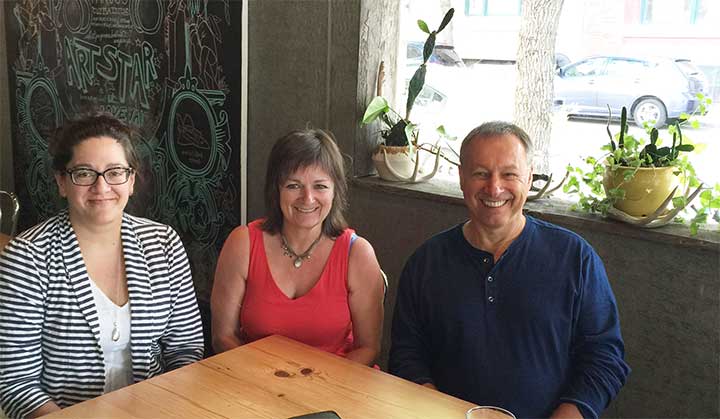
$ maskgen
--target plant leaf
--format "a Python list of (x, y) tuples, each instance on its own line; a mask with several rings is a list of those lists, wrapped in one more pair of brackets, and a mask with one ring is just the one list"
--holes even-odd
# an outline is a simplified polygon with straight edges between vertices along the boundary
[(683, 144), (683, 140), (682, 131), (679, 123), (676, 122), (675, 126), (676, 126), (679, 140), (679, 144), (681, 145)]
[(363, 125), (368, 124), (372, 122), (380, 116), (387, 113), (389, 110), (389, 105), (386, 99), (380, 96), (376, 96), (370, 103), (367, 108), (363, 116), (361, 123)]
[(624, 139), (625, 135), (628, 131), (627, 120), (627, 111), (626, 107), (623, 107), (621, 111), (620, 134), (619, 132), (618, 147), (623, 149), (624, 145)]
[(672, 199), (673, 207), (676, 208), (683, 207), (687, 205), (687, 199), (683, 196), (679, 196), (677, 197), (673, 197)]
[(685, 152), (689, 152), (694, 150), (695, 148), (693, 145), (689, 144), (681, 144), (676, 147), (676, 150)]
[(409, 83), (407, 103), (406, 104), (406, 114), (405, 118), (409, 120), (411, 111), (415, 101), (417, 97), (421, 91), (424, 85), (426, 72), (426, 65), (422, 64), (416, 71), (411, 79)]
[(449, 23), (451, 21), (454, 14), (454, 8), (450, 8), (446, 13), (443, 19), (441, 24), (437, 30), (436, 33), (438, 33), (442, 31)]
[(430, 31), (425, 21), (418, 19), (417, 24), (421, 31), (426, 32), (424, 33), (430, 34)]
[(404, 146), (409, 145), (408, 137), (407, 137), (405, 129), (407, 125), (407, 121), (401, 119), (393, 126), (392, 126), (385, 136), (386, 145), (391, 146)]
[(427, 62), (432, 54), (433, 50), (434, 50), (436, 38), (436, 34), (433, 32), (434, 33), (430, 33), (427, 39), (424, 44), (423, 51), (423, 64)]
[(610, 150), (615, 152), (616, 148), (616, 147), (611, 130), (610, 129), (610, 125), (612, 114), (611, 108), (610, 108), (609, 104), (607, 105), (608, 111), (608, 117), (606, 125), (606, 130), (610, 140)]
[(661, 157), (670, 155), (672, 150), (671, 148), (666, 146), (664, 147), (659, 148), (659, 149), (653, 145), (649, 144), (649, 145), (645, 146), (649, 153), (655, 157)]
[(659, 137), (659, 133), (657, 129), (653, 127), (650, 133), (650, 142), (653, 146), (654, 145), (656, 144)]

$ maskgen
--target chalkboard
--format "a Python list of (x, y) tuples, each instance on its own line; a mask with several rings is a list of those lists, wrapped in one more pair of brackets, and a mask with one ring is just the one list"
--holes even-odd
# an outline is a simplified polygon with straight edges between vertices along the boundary
[(239, 222), (242, 211), (240, 200), (240, 180), (241, 1), (229, 0), (23, 0), (2, 2), (5, 8), (16, 189), (21, 201), (20, 230), (56, 214), (65, 204), (58, 195), (47, 150), (48, 139), (54, 129), (79, 112), (91, 109), (105, 110), (138, 127), (142, 137), (139, 146), (143, 167), (127, 212), (172, 225), (181, 236), (189, 255), (199, 299), (207, 301), (217, 256), (225, 238)]

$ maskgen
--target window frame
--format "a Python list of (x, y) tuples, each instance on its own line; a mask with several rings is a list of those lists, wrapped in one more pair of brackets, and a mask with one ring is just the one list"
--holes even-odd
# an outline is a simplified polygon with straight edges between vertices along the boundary
[[(652, 21), (650, 14), (650, 0), (641, 0), (640, 5), (640, 24), (647, 25), (652, 25), (658, 23)], [(701, 0), (690, 0), (689, 5), (690, 12), (688, 22), (683, 22), (687, 24), (693, 25), (697, 24), (698, 14), (700, 7)]]
[[(489, 0), (477, 0), (478, 4), (480, 1), (483, 7), (472, 7), (471, 2), (474, 0), (465, 0), (465, 15), (468, 16), (496, 17), (509, 17), (520, 16), (522, 11), (522, 0), (515, 0), (517, 4), (517, 14), (495, 14), (490, 12), (489, 7)], [(479, 12), (475, 10), (480, 8)], [(513, 1), (511, 0), (505, 0), (508, 1)]]

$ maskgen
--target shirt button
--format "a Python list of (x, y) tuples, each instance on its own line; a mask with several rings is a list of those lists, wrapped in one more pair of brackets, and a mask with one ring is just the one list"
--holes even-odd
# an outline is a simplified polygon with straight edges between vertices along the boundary
[(488, 263), (489, 261), (489, 259), (487, 258), (483, 258), (483, 263)]
[(489, 298), (488, 296), (488, 300), (491, 304), (492, 303), (494, 302), (494, 297), (490, 296)]
[(493, 282), (493, 277), (491, 276), (490, 275), (487, 279), (488, 282)]

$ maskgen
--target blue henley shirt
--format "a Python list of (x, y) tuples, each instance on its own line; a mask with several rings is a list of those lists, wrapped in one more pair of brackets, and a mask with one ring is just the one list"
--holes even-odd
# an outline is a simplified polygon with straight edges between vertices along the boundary
[(624, 360), (624, 345), (621, 336), (617, 306), (601, 260), (589, 244), (578, 235), (561, 227), (526, 216), (527, 222), (521, 234), (495, 263), (492, 254), (474, 248), (463, 236), (461, 224), (428, 240), (408, 260), (400, 278), (392, 329), (392, 344), (389, 364), (391, 373), (418, 383), (431, 382), (441, 391), (480, 405), (494, 405), (508, 409), (519, 418), (548, 417), (561, 402), (574, 403), (585, 417), (597, 418), (623, 386), (630, 371)]

